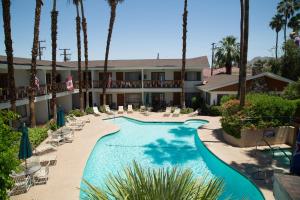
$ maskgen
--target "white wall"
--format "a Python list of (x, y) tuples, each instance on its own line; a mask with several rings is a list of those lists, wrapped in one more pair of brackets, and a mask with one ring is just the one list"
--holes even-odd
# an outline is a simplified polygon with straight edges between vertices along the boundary
[(42, 101), (38, 102), (35, 102), (35, 108), (36, 120), (37, 124), (43, 124), (47, 122), (48, 120), (48, 106), (47, 101)]
[(71, 109), (72, 111), (72, 103), (73, 105), (72, 95), (66, 95), (68, 96), (58, 97), (57, 100), (57, 106), (61, 106), (66, 113), (68, 113)]

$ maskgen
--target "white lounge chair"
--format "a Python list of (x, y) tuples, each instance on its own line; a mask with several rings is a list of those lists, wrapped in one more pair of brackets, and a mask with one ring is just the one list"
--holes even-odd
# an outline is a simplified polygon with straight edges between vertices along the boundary
[(12, 175), (11, 177), (13, 178), (14, 182), (14, 186), (10, 192), (9, 191), (9, 195), (13, 196), (14, 195), (25, 193), (29, 190), (32, 184), (31, 181), (31, 179), (28, 175), (27, 177), (24, 175)]
[(95, 106), (93, 107), (94, 115), (98, 116), (102, 115), (101, 114), (98, 109), (99, 108)]
[(43, 167), (42, 166), (40, 170), (36, 172), (33, 176), (33, 181), (34, 185), (46, 184), (48, 180), (49, 169), (49, 165), (47, 165)]
[(52, 166), (56, 165), (57, 161), (57, 156), (54, 154), (50, 154), (52, 155), (48, 155), (40, 156), (39, 158), (41, 167), (42, 166), (48, 166), (46, 165), (51, 166)]
[(72, 128), (64, 127), (66, 128), (62, 129), (62, 133), (64, 141), (64, 142), (69, 143), (73, 142), (74, 138), (74, 130), (70, 129)]
[(171, 107), (167, 107), (165, 113), (164, 111), (164, 115), (162, 116), (167, 117), (171, 115)]
[(81, 117), (81, 118), (74, 116), (72, 117), (79, 122), (88, 123), (90, 123), (90, 119), (88, 118)]
[(118, 106), (118, 114), (123, 114), (124, 112), (124, 107), (122, 106)]
[(128, 105), (127, 113), (133, 113), (133, 109), (132, 105)]
[(69, 116), (65, 119), (67, 120), (67, 124), (73, 126), (71, 125), (80, 126), (84, 126), (86, 122), (78, 120), (72, 116)]
[(36, 148), (35, 147), (34, 153), (35, 155), (39, 155), (54, 151), (57, 151), (57, 148), (54, 146), (50, 144), (45, 144), (41, 145)]
[(48, 136), (50, 137), (49, 139), (49, 143), (52, 144), (56, 144), (56, 146), (58, 146), (63, 142), (63, 138), (56, 132), (48, 132)]
[(105, 105), (105, 110), (107, 114), (111, 115), (115, 114), (109, 109), (111, 108), (107, 105)]
[(180, 113), (181, 110), (178, 108), (176, 108), (173, 113), (173, 117), (179, 117)]

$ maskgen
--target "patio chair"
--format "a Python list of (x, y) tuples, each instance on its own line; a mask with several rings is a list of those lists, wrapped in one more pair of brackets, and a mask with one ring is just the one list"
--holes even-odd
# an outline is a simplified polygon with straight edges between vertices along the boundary
[(124, 109), (123, 106), (118, 106), (118, 114), (123, 114), (124, 113)]
[(82, 118), (81, 116), (81, 118), (74, 116), (73, 117), (76, 121), (80, 123), (80, 122), (85, 123), (90, 123), (90, 119), (88, 118)]
[(42, 167), (44, 166), (48, 166), (46, 165), (51, 166), (52, 166), (56, 165), (57, 161), (57, 156), (52, 154), (53, 155), (48, 155), (40, 156), (39, 158), (41, 167), (42, 165)]
[(111, 115), (115, 114), (109, 109), (111, 108), (107, 105), (105, 105), (105, 110), (107, 114)]
[(202, 110), (198, 109), (197, 110), (189, 114), (189, 118), (190, 117), (198, 116), (201, 111)]
[(27, 193), (30, 188), (32, 185), (30, 177), (26, 177), (25, 175), (19, 175), (15, 174), (17, 175), (11, 175), (14, 181), (14, 186), (10, 192), (9, 193), (10, 196), (16, 195), (24, 193)]
[(180, 113), (180, 109), (178, 108), (177, 107), (173, 113), (173, 117), (179, 117)]
[(67, 119), (67, 124), (69, 125), (84, 126), (85, 124), (85, 122), (80, 120), (78, 120), (74, 117), (72, 116), (68, 116)]
[(167, 117), (171, 115), (171, 107), (167, 107), (165, 113), (164, 111), (164, 115), (162, 116)]
[(46, 184), (48, 180), (49, 169), (49, 165), (45, 165), (47, 166), (40, 167), (42, 168), (34, 174), (33, 177), (33, 181), (34, 185)]
[(70, 128), (65, 128), (62, 130), (62, 134), (63, 136), (64, 142), (69, 143), (73, 142), (74, 138), (74, 130), (73, 130)]
[(132, 105), (128, 105), (127, 113), (133, 113), (133, 109)]
[(94, 106), (93, 109), (95, 117), (96, 116), (100, 116), (101, 114), (98, 109), (98, 107)]

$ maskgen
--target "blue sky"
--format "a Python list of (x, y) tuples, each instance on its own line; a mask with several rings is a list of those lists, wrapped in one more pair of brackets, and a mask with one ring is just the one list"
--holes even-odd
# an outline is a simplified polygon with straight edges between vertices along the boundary
[[(114, 30), (111, 47), (110, 59), (131, 59), (156, 58), (157, 53), (160, 52), (160, 58), (180, 58), (182, 49), (181, 45), (182, 25), (183, 0), (125, 0), (123, 4), (119, 5)], [(239, 38), (240, 10), (239, 0), (189, 0), (187, 57), (195, 57), (204, 55), (211, 56), (211, 43), (220, 41), (224, 37), (228, 35), (233, 35)], [(249, 59), (258, 56), (274, 56), (274, 51), (270, 50), (275, 46), (275, 34), (269, 27), (269, 21), (275, 13), (277, 4), (279, 0), (250, 0), (250, 25), (249, 48)], [(33, 29), (35, 0), (12, 0), (12, 5), (11, 9), (12, 17), (12, 23), (14, 55), (20, 57), (26, 57), (30, 58), (33, 36)], [(88, 24), (89, 54), (90, 59), (104, 59), (107, 32), (110, 10), (105, 0), (86, 0), (85, 3), (86, 16)], [(76, 48), (75, 15), (75, 7), (66, 0), (57, 0), (59, 13), (58, 36), (58, 48), (71, 48), (71, 59), (75, 61), (77, 57)], [(40, 39), (46, 40), (46, 49), (43, 59), (51, 59), (50, 15), (52, 3), (52, 0), (44, 0), (44, 5), (42, 11), (40, 34)], [(0, 54), (4, 56), (5, 52), (3, 29), (3, 22), (1, 16), (0, 25), (0, 36), (1, 40), (0, 50)], [(282, 41), (283, 33), (280, 33), (280, 37)], [(58, 56), (58, 60), (62, 60), (62, 56)], [(0, 12), (2, 14), (2, 8)]]

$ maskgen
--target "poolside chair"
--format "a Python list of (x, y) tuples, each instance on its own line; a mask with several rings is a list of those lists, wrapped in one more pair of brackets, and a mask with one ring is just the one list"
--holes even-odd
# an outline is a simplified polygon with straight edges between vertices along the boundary
[(133, 109), (132, 105), (128, 105), (127, 113), (133, 113)]
[(177, 107), (173, 113), (173, 117), (179, 117), (180, 113), (181, 110), (178, 108)]
[(98, 107), (94, 106), (93, 109), (95, 117), (96, 116), (100, 116), (101, 114), (98, 109)]
[(73, 124), (66, 124), (66, 127), (72, 130), (73, 131), (79, 131), (83, 129), (83, 125)]
[(88, 118), (81, 118), (74, 116), (72, 117), (79, 122), (88, 123), (90, 123), (90, 119)]
[(36, 148), (35, 147), (34, 153), (35, 155), (39, 155), (54, 151), (57, 151), (57, 148), (54, 146), (50, 144), (43, 144), (45, 145), (41, 145)]
[(107, 114), (111, 115), (115, 114), (109, 109), (111, 108), (107, 105), (105, 105), (105, 110)]
[(69, 143), (73, 142), (74, 138), (74, 130), (70, 129), (72, 128), (64, 127), (66, 128), (62, 129), (62, 133), (64, 142)]
[(198, 116), (201, 111), (202, 110), (198, 109), (197, 110), (189, 114), (189, 118), (190, 117)]
[(48, 136), (50, 137), (49, 139), (49, 143), (52, 144), (56, 144), (56, 146), (58, 146), (63, 142), (63, 138), (61, 137), (62, 136), (57, 133), (59, 132), (48, 132)]
[(57, 156), (53, 154), (49, 155), (47, 155), (41, 156), (39, 158), (41, 167), (42, 166), (45, 166), (49, 165), (47, 166), (52, 166), (56, 165), (57, 161)]
[(33, 177), (33, 181), (34, 185), (46, 184), (48, 180), (49, 169), (49, 165), (45, 165), (47, 166), (40, 167), (42, 168), (34, 174)]
[(123, 114), (124, 113), (124, 109), (123, 106), (118, 106), (118, 114)]
[(165, 117), (167, 117), (171, 115), (171, 107), (167, 107), (166, 110), (163, 115)]
[(9, 191), (9, 195), (13, 196), (14, 195), (20, 194), (28, 192), (28, 191), (32, 185), (31, 180), (31, 179), (28, 175), (27, 177), (24, 175), (19, 175), (15, 174), (17, 175), (11, 175), (14, 181), (14, 186), (10, 192)]
[(77, 126), (84, 126), (85, 124), (85, 122), (76, 120), (77, 119), (72, 116), (69, 116), (65, 119), (67, 119), (67, 125), (69, 125), (74, 126), (72, 125)]

